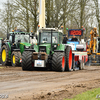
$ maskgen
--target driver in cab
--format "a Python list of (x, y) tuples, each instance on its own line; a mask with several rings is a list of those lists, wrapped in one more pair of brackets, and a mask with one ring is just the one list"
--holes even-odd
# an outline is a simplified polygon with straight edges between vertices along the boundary
[(78, 40), (75, 36), (74, 34), (71, 40), (72, 41), (78, 41)]

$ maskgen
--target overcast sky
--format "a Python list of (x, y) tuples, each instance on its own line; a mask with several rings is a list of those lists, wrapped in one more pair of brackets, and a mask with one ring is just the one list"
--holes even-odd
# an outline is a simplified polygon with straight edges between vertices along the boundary
[(3, 3), (8, 1), (6, 0), (0, 0), (0, 9), (4, 8), (3, 7)]
[[(0, 0), (0, 9), (4, 8), (3, 7), (3, 3), (8, 1), (6, 0)], [(99, 0), (99, 4), (100, 2), (100, 0)]]

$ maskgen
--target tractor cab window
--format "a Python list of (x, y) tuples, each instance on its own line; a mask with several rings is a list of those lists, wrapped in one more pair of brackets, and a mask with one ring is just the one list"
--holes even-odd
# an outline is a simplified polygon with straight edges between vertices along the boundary
[(62, 33), (59, 33), (59, 43), (61, 44), (63, 40), (63, 38)]
[(20, 39), (21, 42), (25, 42), (29, 43), (29, 35), (19, 34), (21, 35), (15, 35), (15, 42), (18, 42)]
[(12, 35), (10, 35), (9, 40), (9, 42), (12, 42)]
[[(51, 43), (51, 32), (45, 32), (41, 33), (41, 39), (40, 43)], [(53, 32), (52, 35), (52, 43), (57, 43), (58, 41), (58, 33), (57, 32)]]

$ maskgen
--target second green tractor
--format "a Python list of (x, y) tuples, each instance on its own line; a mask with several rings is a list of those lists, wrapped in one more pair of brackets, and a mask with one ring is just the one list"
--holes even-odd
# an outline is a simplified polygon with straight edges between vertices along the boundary
[(30, 45), (30, 40), (31, 38), (29, 37), (32, 37), (31, 33), (21, 32), (11, 32), (10, 31), (8, 40), (4, 41), (3, 42), (1, 48), (1, 64), (5, 66), (9, 64), (10, 62), (12, 66), (19, 66), (20, 65), (20, 61), (21, 57), (22, 54), (25, 49), (31, 49), (29, 50), (33, 49), (33, 45), (31, 43)]

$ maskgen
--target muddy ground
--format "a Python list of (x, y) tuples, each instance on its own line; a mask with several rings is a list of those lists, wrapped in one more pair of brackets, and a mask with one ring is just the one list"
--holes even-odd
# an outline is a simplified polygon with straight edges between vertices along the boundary
[[(100, 87), (100, 66), (90, 66), (92, 67), (86, 66), (86, 68), (87, 69), (83, 70), (68, 72), (63, 72), (45, 71), (46, 70), (40, 71), (22, 71), (21, 67), (12, 67), (0, 68), (0, 95), (6, 95), (10, 96), (5, 100), (62, 100), (65, 98), (71, 98), (78, 94), (91, 89)], [(0, 67), (2, 67), (1, 65)]]

